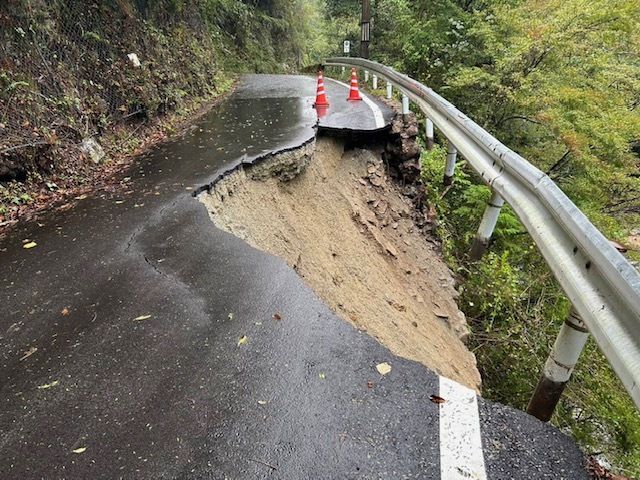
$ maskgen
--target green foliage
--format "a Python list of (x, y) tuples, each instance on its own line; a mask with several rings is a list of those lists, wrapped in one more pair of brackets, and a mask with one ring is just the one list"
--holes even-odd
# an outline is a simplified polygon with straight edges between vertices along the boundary
[[(623, 240), (631, 227), (640, 225), (640, 161), (631, 148), (640, 138), (640, 23), (640, 4), (635, 0), (581, 0), (437, 1), (380, 0), (376, 3), (373, 57), (399, 69), (439, 91), (473, 119), (548, 174), (608, 237)], [(555, 337), (569, 310), (569, 304), (514, 213), (507, 207), (503, 209), (490, 252), (481, 262), (471, 263), (466, 255), (490, 193), (472, 177), (463, 160), (458, 167), (454, 185), (441, 199), (445, 149), (438, 147), (423, 155), (424, 178), (431, 186), (430, 201), (437, 206), (446, 259), (465, 279), (461, 300), (473, 328), (472, 346), (480, 362), (486, 396), (524, 409)], [(626, 474), (640, 475), (640, 415), (596, 346), (590, 343), (553, 421), (557, 425), (573, 434), (589, 453), (600, 451)]]
[(326, 0), (326, 14), (331, 18), (341, 17), (352, 20), (358, 18), (361, 11), (361, 0)]
[(6, 186), (0, 185), (0, 214), (4, 214), (9, 210), (10, 206), (18, 206), (30, 203), (33, 199), (19, 184), (11, 184)]
[[(401, 59), (399, 67), (438, 90), (480, 124), (549, 174), (601, 229), (611, 236), (620, 236), (621, 230), (599, 213), (606, 209), (624, 223), (640, 211), (640, 181), (637, 176), (638, 158), (630, 149), (632, 142), (640, 137), (640, 114), (637, 109), (640, 87), (640, 27), (636, 20), (640, 15), (640, 4), (634, 0), (599, 1), (561, 0), (502, 2), (457, 2), (443, 0), (439, 2), (417, 2), (412, 10), (402, 10), (400, 25), (405, 25), (399, 49), (392, 43), (375, 52), (383, 58)], [(381, 0), (381, 6), (392, 0)]]
[(359, 47), (360, 31), (360, 20), (361, 4), (360, 0), (325, 0), (325, 11), (324, 28), (327, 33), (327, 55), (343, 55), (343, 42), (348, 39), (352, 44), (352, 55), (356, 55)]

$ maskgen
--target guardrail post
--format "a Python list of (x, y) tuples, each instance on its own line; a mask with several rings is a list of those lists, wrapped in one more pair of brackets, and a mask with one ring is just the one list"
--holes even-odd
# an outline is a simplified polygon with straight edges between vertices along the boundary
[(378, 88), (378, 79), (377, 75), (373, 75), (372, 82), (372, 86), (373, 90), (377, 90)]
[(367, 83), (368, 83), (369, 79), (369, 71), (365, 70), (365, 77), (364, 82)]
[(391, 82), (387, 81), (386, 88), (387, 86), (387, 99), (392, 99), (393, 95), (393, 86)]
[(569, 317), (565, 321), (561, 329), (544, 367), (542, 376), (528, 405), (527, 412), (545, 422), (550, 420), (556, 407), (576, 365), (580, 355), (583, 350), (589, 335), (588, 330), (576, 311), (572, 307)]
[(407, 95), (405, 94), (403, 94), (402, 99), (402, 113), (403, 115), (407, 115), (410, 113), (409, 104), (409, 99)]
[(504, 204), (504, 200), (497, 192), (493, 191), (490, 201), (486, 208), (479, 228), (475, 238), (471, 249), (470, 258), (475, 261), (480, 259), (488, 248), (491, 237), (495, 229), (500, 212)]
[(428, 118), (426, 120), (426, 137), (427, 147), (429, 150), (433, 149), (435, 143), (434, 140), (434, 125), (432, 121)]
[(450, 141), (448, 142), (447, 155), (444, 176), (443, 183), (446, 187), (452, 184), (454, 175), (457, 158), (457, 149), (453, 143)]

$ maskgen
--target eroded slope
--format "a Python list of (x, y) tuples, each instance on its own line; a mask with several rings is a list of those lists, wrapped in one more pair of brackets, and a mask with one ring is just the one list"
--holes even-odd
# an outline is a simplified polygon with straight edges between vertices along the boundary
[(384, 166), (378, 155), (366, 150), (345, 151), (339, 140), (320, 138), (317, 142), (243, 170), (239, 169), (214, 185), (210, 193), (200, 196), (217, 226), (245, 240), (255, 247), (284, 258), (336, 313), (376, 338), (397, 354), (420, 362), (437, 372), (477, 389), (481, 381), (474, 357), (461, 340), (467, 335), (467, 322), (455, 303), (456, 294), (451, 274), (434, 248), (417, 229), (411, 216), (412, 206), (386, 175)]

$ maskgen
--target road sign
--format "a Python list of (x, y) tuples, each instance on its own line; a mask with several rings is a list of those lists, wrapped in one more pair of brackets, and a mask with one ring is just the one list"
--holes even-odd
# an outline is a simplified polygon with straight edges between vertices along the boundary
[(345, 54), (350, 53), (350, 42), (349, 40), (345, 40), (343, 45)]

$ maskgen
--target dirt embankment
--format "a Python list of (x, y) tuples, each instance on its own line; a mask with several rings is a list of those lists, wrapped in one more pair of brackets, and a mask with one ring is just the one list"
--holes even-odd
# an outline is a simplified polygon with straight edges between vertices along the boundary
[(417, 228), (412, 217), (413, 206), (387, 174), (380, 155), (366, 150), (345, 151), (342, 143), (336, 139), (321, 138), (299, 151), (288, 153), (243, 170), (238, 170), (216, 184), (209, 193), (200, 196), (217, 226), (245, 240), (254, 247), (284, 258), (330, 307), (340, 316), (376, 338), (398, 355), (418, 361), (440, 373), (473, 388), (479, 388), (480, 378), (474, 355), (462, 343), (468, 332), (466, 322), (455, 301), (457, 295), (451, 273), (439, 256), (436, 249)]

